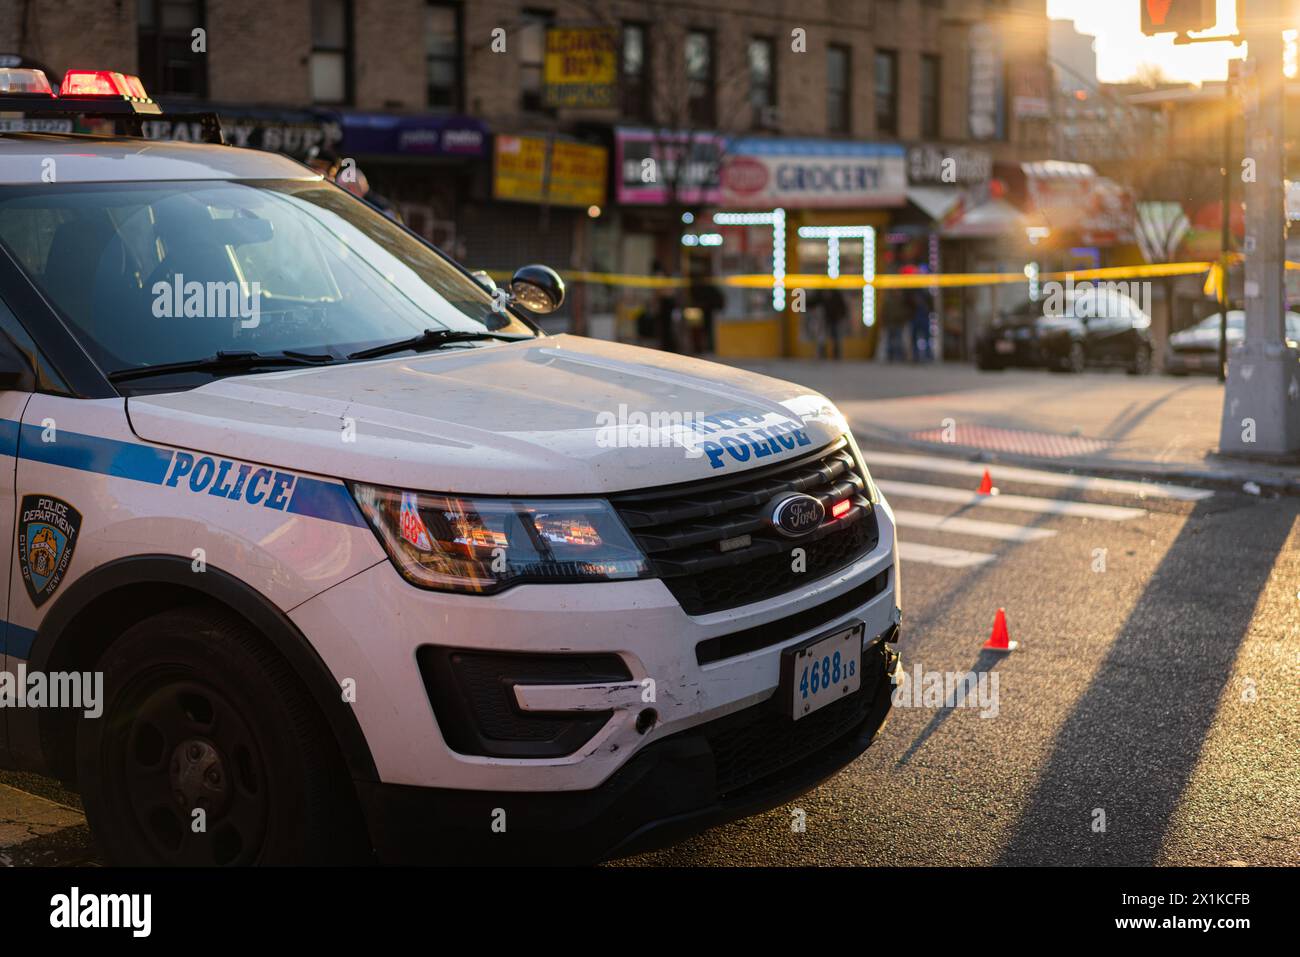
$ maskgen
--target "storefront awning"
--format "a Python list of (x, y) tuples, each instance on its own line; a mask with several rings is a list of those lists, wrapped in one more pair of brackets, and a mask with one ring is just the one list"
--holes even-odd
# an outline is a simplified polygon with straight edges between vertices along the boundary
[(343, 137), (341, 150), (350, 154), (436, 157), (449, 158), (479, 158), (487, 155), (489, 136), (487, 127), (477, 118), (454, 114), (434, 114), (412, 115), (377, 113), (345, 112), (340, 115)]
[(940, 232), (942, 238), (953, 239), (995, 238), (1000, 237), (1023, 239), (1028, 223), (1023, 213), (1015, 206), (1003, 199), (991, 198), (985, 202), (959, 211), (944, 222)]
[(218, 115), (225, 138), (229, 145), (284, 153), (303, 160), (313, 148), (330, 148), (336, 146), (342, 136), (338, 116), (331, 111), (237, 104), (212, 103), (163, 98), (159, 101), (165, 113), (159, 118), (144, 123), (145, 136), (155, 139), (201, 142), (203, 138), (201, 123), (184, 115), (168, 119), (168, 113), (193, 114), (200, 112), (213, 112)]
[(1019, 164), (1024, 177), (1026, 208), (1050, 229), (1055, 245), (1078, 244), (1093, 246), (1110, 246), (1134, 242), (1136, 213), (1135, 197), (1131, 189), (1097, 173), (1089, 164), (1053, 160)]
[(1096, 177), (1096, 171), (1092, 166), (1082, 163), (1054, 160), (1027, 162), (1021, 164), (1021, 169), (1027, 177), (1039, 179), (1091, 179)]
[(910, 186), (906, 193), (907, 200), (936, 222), (941, 222), (961, 201), (964, 191), (958, 188), (944, 187)]

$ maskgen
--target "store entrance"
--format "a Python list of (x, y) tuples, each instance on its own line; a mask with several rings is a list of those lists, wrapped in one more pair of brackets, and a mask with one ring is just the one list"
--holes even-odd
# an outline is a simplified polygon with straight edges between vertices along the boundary
[(874, 231), (870, 226), (803, 226), (798, 229), (797, 252), (797, 273), (845, 280), (845, 285), (834, 288), (813, 288), (806, 290), (803, 315), (796, 314), (797, 324), (794, 334), (795, 355), (802, 357), (843, 357), (866, 358), (874, 354), (875, 291), (870, 284), (875, 272)]

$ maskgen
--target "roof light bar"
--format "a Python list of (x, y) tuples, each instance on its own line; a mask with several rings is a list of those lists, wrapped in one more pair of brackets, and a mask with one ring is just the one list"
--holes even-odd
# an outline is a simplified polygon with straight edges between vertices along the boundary
[(53, 97), (54, 93), (46, 75), (42, 70), (33, 68), (0, 68), (0, 96), (11, 95), (42, 95)]
[(138, 77), (114, 71), (94, 70), (70, 70), (65, 73), (59, 92), (59, 97), (119, 97), (131, 100), (149, 101), (149, 97)]

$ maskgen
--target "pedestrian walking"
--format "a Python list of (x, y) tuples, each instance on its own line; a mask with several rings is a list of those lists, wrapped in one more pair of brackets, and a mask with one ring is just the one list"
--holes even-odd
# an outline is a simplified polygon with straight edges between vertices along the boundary
[[(653, 305), (655, 320), (655, 331), (659, 348), (667, 352), (678, 352), (675, 325), (675, 319), (678, 306), (676, 293), (670, 285), (657, 288)], [(661, 263), (656, 260), (652, 266), (652, 275), (661, 278), (667, 278), (668, 274)]]
[(905, 329), (908, 322), (908, 307), (905, 290), (886, 290), (881, 292), (883, 320), (886, 338), (885, 359), (890, 362), (901, 361), (905, 359), (903, 342)]
[(931, 345), (931, 320), (932, 316), (931, 297), (928, 290), (918, 289), (908, 290), (912, 352), (912, 362), (930, 361), (933, 356)]
[(818, 334), (818, 358), (833, 358), (837, 360), (842, 358), (842, 346), (848, 310), (841, 290), (829, 288), (818, 291), (817, 302), (820, 307), (822, 320)]
[(715, 340), (715, 314), (725, 306), (725, 298), (721, 290), (705, 277), (693, 277), (691, 285), (691, 304), (701, 312), (701, 325), (699, 331), (699, 341), (695, 342), (697, 352), (714, 353), (716, 349)]

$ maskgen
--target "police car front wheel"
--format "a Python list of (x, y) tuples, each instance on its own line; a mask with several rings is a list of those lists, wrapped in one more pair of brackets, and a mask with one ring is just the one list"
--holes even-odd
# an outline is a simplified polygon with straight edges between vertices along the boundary
[(81, 719), (77, 739), (78, 782), (92, 832), (112, 864), (213, 865), (347, 861), (359, 858), (362, 830), (343, 765), (327, 726), (299, 680), (272, 650), (238, 618), (203, 608), (181, 608), (157, 614), (127, 629), (103, 654), (96, 668), (103, 672), (106, 704), (102, 717)]

